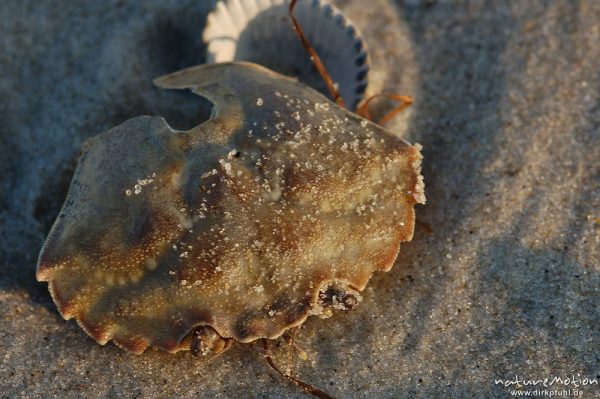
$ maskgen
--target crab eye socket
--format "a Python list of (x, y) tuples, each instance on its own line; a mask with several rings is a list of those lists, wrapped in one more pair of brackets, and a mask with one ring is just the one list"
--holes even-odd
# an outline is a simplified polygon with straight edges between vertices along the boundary
[(221, 337), (215, 330), (208, 326), (199, 326), (192, 334), (190, 345), (190, 350), (193, 355), (198, 357), (212, 355), (216, 355), (228, 349), (232, 343), (231, 339)]
[(342, 302), (345, 306), (347, 310), (348, 310), (352, 309), (358, 305), (358, 299), (352, 294), (347, 294), (342, 300)]
[(322, 306), (345, 311), (353, 309), (358, 305), (362, 298), (356, 291), (348, 287), (336, 285), (330, 285), (323, 288), (319, 293), (319, 301)]

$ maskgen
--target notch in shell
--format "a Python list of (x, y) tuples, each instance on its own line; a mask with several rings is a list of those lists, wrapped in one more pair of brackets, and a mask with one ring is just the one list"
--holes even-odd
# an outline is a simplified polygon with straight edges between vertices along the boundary
[[(257, 63), (280, 73), (293, 77), (323, 93), (328, 93), (327, 89), (292, 29), (288, 13), (290, 0), (220, 0), (213, 11), (207, 16), (207, 24), (203, 33), (203, 39), (206, 45), (207, 62), (247, 61)], [(302, 26), (309, 41), (319, 55), (330, 74), (335, 77), (341, 96), (350, 109), (355, 109), (363, 98), (368, 84), (369, 59), (366, 44), (358, 28), (334, 6), (323, 0), (305, 0), (297, 3), (294, 13)]]
[(355, 307), (372, 273), (391, 269), (402, 242), (412, 239), (415, 218), (414, 205), (425, 202), (419, 148), (387, 132), (383, 128), (342, 109), (308, 86), (253, 63), (227, 63), (193, 67), (156, 80), (163, 88), (190, 89), (214, 102), (213, 118), (188, 131), (175, 131), (160, 117), (136, 117), (88, 141), (80, 159), (67, 198), (41, 252), (36, 277), (49, 283), (50, 292), (63, 318), (73, 318), (101, 345), (112, 339), (118, 346), (140, 354), (150, 345), (169, 352), (206, 350), (192, 336), (207, 336), (226, 348), (228, 340), (246, 343), (262, 338), (274, 339), (304, 322), (309, 315), (329, 316), (332, 310), (347, 310)]

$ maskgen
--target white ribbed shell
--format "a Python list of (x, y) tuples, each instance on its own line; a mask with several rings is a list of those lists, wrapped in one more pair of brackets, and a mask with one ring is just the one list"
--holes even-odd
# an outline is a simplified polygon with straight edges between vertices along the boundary
[[(249, 61), (257, 63), (289, 76), (297, 77), (301, 81), (327, 95), (327, 90), (294, 32), (288, 14), (289, 0), (221, 0), (209, 15), (203, 37), (207, 47), (207, 62)], [(301, 0), (297, 4), (294, 14), (299, 21), (307, 37), (323, 61), (334, 81), (338, 83), (340, 92), (349, 109), (354, 109), (363, 97), (367, 86), (368, 60), (366, 46), (359, 31), (337, 8), (322, 0)]]

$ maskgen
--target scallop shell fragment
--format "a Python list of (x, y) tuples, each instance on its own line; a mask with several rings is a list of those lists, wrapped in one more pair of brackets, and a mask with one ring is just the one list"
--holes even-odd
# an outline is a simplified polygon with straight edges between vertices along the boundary
[(424, 202), (420, 149), (339, 107), (309, 87), (252, 63), (200, 65), (156, 80), (160, 87), (192, 90), (214, 102), (213, 118), (188, 131), (175, 131), (160, 117), (136, 117), (86, 142), (66, 200), (39, 257), (37, 278), (49, 283), (50, 292), (63, 318), (75, 318), (85, 331), (102, 345), (110, 340), (138, 354), (150, 345), (171, 352), (190, 349), (188, 336), (198, 326), (211, 326), (220, 336), (241, 342), (280, 337), (287, 329), (302, 324), (310, 314), (327, 315), (323, 300), (334, 304), (336, 309), (351, 309), (360, 297), (341, 302), (338, 290), (362, 291), (374, 271), (391, 269), (402, 241), (411, 240), (414, 226), (414, 204)]
[[(321, 77), (315, 69), (293, 30), (288, 14), (289, 0), (221, 0), (207, 18), (207, 24), (203, 33), (203, 39), (207, 47), (207, 62), (249, 61), (260, 64), (280, 73), (294, 77), (323, 93), (329, 93)], [(323, 0), (302, 0), (297, 3), (294, 14), (299, 21), (309, 41), (316, 50), (329, 72), (337, 81), (340, 93), (345, 102), (353, 110), (363, 98), (368, 82), (368, 58), (366, 46), (361, 34), (354, 24), (335, 7)]]

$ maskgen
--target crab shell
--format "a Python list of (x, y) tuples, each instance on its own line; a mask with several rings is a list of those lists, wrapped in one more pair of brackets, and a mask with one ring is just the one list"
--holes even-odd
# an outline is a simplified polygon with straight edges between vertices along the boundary
[(101, 345), (112, 339), (119, 346), (140, 354), (150, 345), (171, 352), (189, 348), (189, 335), (199, 326), (210, 326), (222, 337), (245, 343), (261, 338), (276, 339), (288, 329), (302, 324), (310, 314), (327, 315), (318, 296), (334, 285), (363, 290), (374, 271), (391, 269), (402, 242), (413, 238), (415, 204), (424, 202), (420, 149), (336, 105), (311, 88), (253, 63), (227, 63), (193, 67), (156, 80), (164, 88), (189, 88), (215, 103), (211, 119), (188, 131), (174, 131), (162, 117), (136, 117), (86, 142), (64, 205), (40, 254), (36, 278), (48, 282), (52, 297), (64, 319), (75, 318), (82, 328)]

